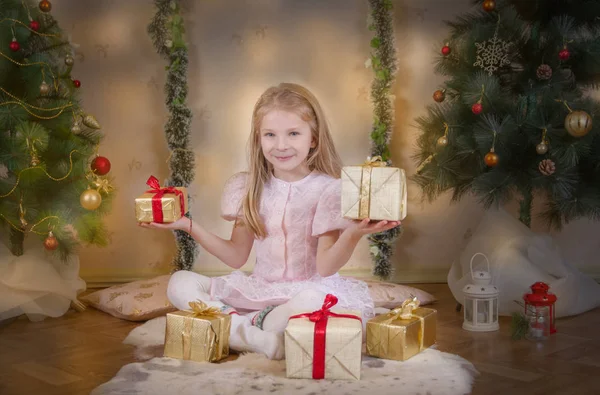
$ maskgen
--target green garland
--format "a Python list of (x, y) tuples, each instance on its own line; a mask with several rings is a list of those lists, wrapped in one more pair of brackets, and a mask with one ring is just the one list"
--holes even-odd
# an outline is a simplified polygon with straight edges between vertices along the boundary
[[(391, 0), (369, 0), (370, 16), (369, 30), (374, 31), (375, 35), (372, 39), (370, 45), (373, 50), (370, 60), (375, 75), (371, 88), (371, 97), (374, 107), (374, 116), (372, 130), (370, 136), (372, 143), (371, 156), (379, 156), (391, 166), (392, 165), (389, 148), (394, 122), (393, 100), (390, 92), (395, 79), (395, 74), (397, 69), (395, 53), (395, 45), (393, 23), (393, 6)], [(402, 231), (400, 226), (387, 231), (371, 235), (368, 238), (370, 245), (370, 253), (374, 263), (373, 274), (383, 279), (389, 279), (393, 274), (393, 268), (390, 261), (395, 243)]]
[[(187, 82), (188, 51), (184, 38), (185, 31), (178, 0), (154, 0), (157, 11), (152, 21), (148, 27), (148, 32), (152, 39), (157, 52), (168, 60), (166, 86), (165, 84), (166, 104), (170, 115), (165, 127), (165, 133), (168, 146), (171, 152), (169, 163), (170, 173), (169, 186), (189, 187), (194, 179), (195, 158), (193, 153), (189, 148), (192, 113), (185, 103), (188, 91)], [(198, 251), (195, 241), (186, 231), (174, 231), (177, 242), (177, 253), (173, 261), (174, 270), (191, 270)], [(192, 217), (188, 212), (187, 217)]]

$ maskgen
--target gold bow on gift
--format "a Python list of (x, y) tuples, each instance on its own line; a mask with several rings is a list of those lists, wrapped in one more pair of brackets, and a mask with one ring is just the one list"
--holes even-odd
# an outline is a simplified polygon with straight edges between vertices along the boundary
[(189, 302), (189, 305), (193, 313), (193, 317), (196, 318), (202, 316), (217, 316), (221, 314), (220, 308), (214, 307), (210, 307), (203, 302), (198, 300), (198, 301)]
[[(201, 301), (189, 302), (192, 314), (184, 318), (184, 327), (182, 331), (183, 359), (186, 360), (191, 360), (192, 343), (191, 338), (193, 324), (195, 318), (206, 317), (216, 317), (222, 313), (217, 307), (210, 307)], [(211, 324), (208, 324), (212, 334), (207, 342), (207, 346), (209, 350), (209, 361), (213, 361), (219, 345), (219, 341), (218, 336)]]
[(420, 350), (423, 350), (423, 341), (424, 337), (425, 325), (424, 317), (416, 315), (412, 312), (420, 306), (420, 302), (415, 295), (411, 298), (407, 299), (403, 302), (401, 306), (394, 309), (387, 313), (388, 318), (385, 321), (385, 323), (390, 323), (398, 319), (407, 320), (412, 318), (416, 318), (420, 320), (419, 346)]
[(376, 156), (374, 157), (367, 157), (367, 160), (360, 166), (367, 167), (387, 167), (387, 163), (383, 161), (381, 156)]
[(420, 306), (420, 302), (415, 295), (411, 298), (407, 299), (403, 302), (401, 306), (394, 309), (387, 313), (388, 318), (386, 322), (390, 323), (395, 320), (400, 319), (409, 319), (415, 317), (419, 317), (414, 315), (412, 311)]

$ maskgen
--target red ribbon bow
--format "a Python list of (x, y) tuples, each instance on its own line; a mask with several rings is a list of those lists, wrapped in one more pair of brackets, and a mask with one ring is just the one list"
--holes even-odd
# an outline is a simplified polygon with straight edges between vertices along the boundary
[(159, 182), (157, 178), (153, 176), (150, 176), (146, 183), (146, 184), (152, 188), (152, 189), (145, 192), (150, 193), (154, 193), (154, 196), (152, 198), (152, 202), (153, 222), (159, 223), (163, 223), (164, 217), (163, 219), (162, 203), (161, 198), (166, 194), (174, 194), (177, 196), (179, 196), (182, 214), (183, 216), (185, 208), (183, 192), (175, 187), (172, 186), (168, 187), (161, 187)]
[(325, 360), (326, 338), (326, 332), (328, 317), (333, 317), (355, 319), (362, 322), (361, 318), (354, 315), (332, 313), (330, 309), (337, 304), (338, 298), (332, 294), (327, 294), (320, 310), (313, 311), (312, 313), (305, 313), (292, 316), (289, 319), (308, 318), (311, 322), (315, 322), (314, 337), (313, 360), (313, 379), (323, 379), (325, 375)]

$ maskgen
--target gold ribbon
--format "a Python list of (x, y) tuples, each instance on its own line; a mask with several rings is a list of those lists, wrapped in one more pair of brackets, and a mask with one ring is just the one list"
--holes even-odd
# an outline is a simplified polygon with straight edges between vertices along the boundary
[(386, 324), (391, 324), (393, 321), (401, 319), (404, 320), (408, 320), (412, 318), (416, 318), (420, 320), (419, 345), (419, 351), (423, 350), (423, 342), (425, 331), (425, 318), (418, 315), (413, 314), (413, 310), (419, 308), (420, 302), (415, 295), (411, 298), (407, 299), (403, 302), (401, 306), (394, 309), (387, 313), (388, 318), (382, 322)]
[(387, 163), (383, 161), (381, 156), (376, 156), (374, 157), (368, 157), (366, 161), (362, 164), (361, 187), (360, 193), (359, 214), (359, 218), (364, 219), (369, 217), (370, 211), (370, 202), (371, 180), (371, 175), (373, 167), (386, 167)]
[[(201, 301), (188, 302), (191, 309), (191, 314), (185, 317), (184, 318), (184, 327), (182, 333), (183, 356), (183, 360), (191, 360), (192, 341), (191, 336), (194, 320), (201, 317), (218, 317), (222, 312), (216, 307), (210, 307)], [(208, 347), (210, 354), (208, 360), (213, 361), (219, 345), (218, 337), (211, 323), (208, 323), (213, 335), (208, 342)]]

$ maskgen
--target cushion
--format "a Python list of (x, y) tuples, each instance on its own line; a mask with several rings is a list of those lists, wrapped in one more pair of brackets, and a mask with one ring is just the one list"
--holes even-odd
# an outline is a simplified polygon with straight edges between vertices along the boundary
[(114, 286), (100, 290), (80, 298), (81, 301), (97, 309), (119, 318), (132, 321), (142, 321), (151, 319), (178, 310), (168, 300), (166, 292), (169, 280), (172, 275), (168, 274), (157, 277)]
[(361, 280), (366, 282), (369, 288), (370, 293), (376, 308), (381, 307), (389, 309), (392, 309), (401, 305), (403, 301), (412, 297), (416, 296), (422, 305), (430, 304), (436, 300), (435, 297), (427, 292), (409, 286), (398, 284), (383, 282), (375, 280)]

